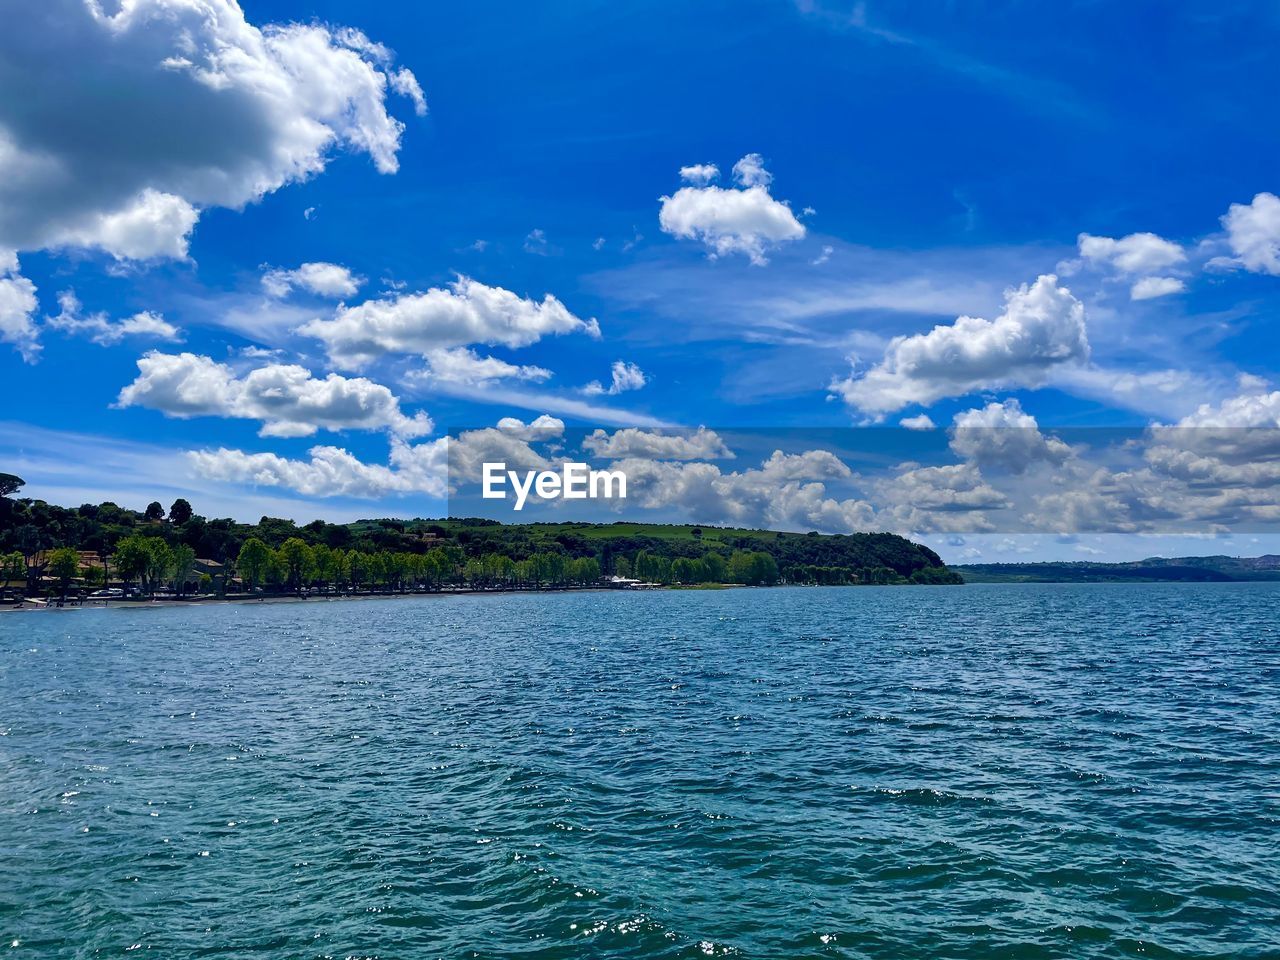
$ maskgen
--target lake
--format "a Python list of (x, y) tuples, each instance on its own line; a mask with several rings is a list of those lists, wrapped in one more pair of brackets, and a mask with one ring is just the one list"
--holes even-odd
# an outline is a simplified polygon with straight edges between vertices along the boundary
[(455, 958), (867, 957), (872, 958), (1277, 957), (1280, 952), (1280, 584), (1114, 584), (525, 594), (0, 614), (0, 952), (16, 958), (150, 956)]

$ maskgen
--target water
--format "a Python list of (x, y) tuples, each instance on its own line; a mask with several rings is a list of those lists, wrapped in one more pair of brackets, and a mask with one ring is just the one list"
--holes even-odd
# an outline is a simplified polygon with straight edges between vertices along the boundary
[(0, 951), (16, 958), (115, 956), (277, 958), (584, 957), (1280, 957), (1280, 584), (788, 589), (626, 594), (523, 595), (0, 615)]

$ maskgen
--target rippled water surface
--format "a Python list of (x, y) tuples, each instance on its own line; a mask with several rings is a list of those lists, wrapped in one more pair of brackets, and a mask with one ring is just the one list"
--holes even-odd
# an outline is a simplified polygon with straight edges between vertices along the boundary
[(433, 957), (1280, 957), (1280, 584), (795, 589), (465, 597), (0, 614), (0, 954), (19, 957)]

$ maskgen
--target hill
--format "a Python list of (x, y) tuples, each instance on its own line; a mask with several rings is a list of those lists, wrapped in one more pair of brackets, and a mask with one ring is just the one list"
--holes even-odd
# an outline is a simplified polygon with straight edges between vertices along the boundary
[(1123, 563), (1083, 562), (1004, 563), (962, 565), (953, 567), (967, 582), (1023, 582), (1046, 583), (1073, 582), (1229, 582), (1280, 580), (1280, 556), (1268, 555), (1254, 558), (1219, 556), (1168, 558), (1155, 557)]
[[(417, 558), (430, 557), (434, 581), (464, 582), (483, 565), (490, 573), (475, 575), (493, 580), (494, 571), (523, 563), (554, 571), (576, 569), (606, 576), (615, 574), (663, 583), (778, 582), (837, 584), (962, 583), (931, 549), (887, 532), (825, 535), (721, 527), (635, 523), (548, 523), (504, 524), (490, 519), (369, 519), (341, 525), (318, 520), (300, 526), (287, 519), (264, 517), (254, 524), (197, 515), (186, 500), (176, 501), (167, 512), (156, 502), (141, 513), (109, 503), (62, 507), (31, 499), (0, 497), (0, 555), (12, 566), (42, 567), (45, 554), (66, 547), (107, 562), (119, 553), (121, 544), (140, 539), (229, 567), (241, 559), (241, 548), (250, 541), (272, 553), (293, 549), (293, 560), (269, 557), (254, 566), (265, 566), (261, 583), (270, 583), (271, 570), (293, 568), (295, 585), (310, 562), (301, 550), (343, 554), (376, 571), (415, 570)], [(32, 582), (44, 571), (28, 569), (27, 579)]]

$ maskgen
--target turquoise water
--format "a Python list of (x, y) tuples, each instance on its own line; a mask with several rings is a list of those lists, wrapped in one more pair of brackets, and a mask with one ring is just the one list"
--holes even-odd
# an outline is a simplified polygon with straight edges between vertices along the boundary
[(1150, 585), (837, 588), (464, 597), (0, 615), (0, 955), (24, 957), (479, 957), (1280, 957), (1280, 585)]

